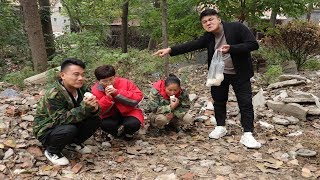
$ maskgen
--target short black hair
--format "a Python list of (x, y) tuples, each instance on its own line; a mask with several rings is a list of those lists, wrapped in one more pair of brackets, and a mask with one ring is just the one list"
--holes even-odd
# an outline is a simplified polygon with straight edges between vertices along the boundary
[(97, 80), (99, 80), (114, 76), (115, 76), (115, 70), (113, 66), (111, 65), (104, 65), (100, 66), (96, 68), (94, 73), (95, 75)]
[(84, 62), (81, 61), (81, 60), (74, 58), (68, 58), (64, 60), (61, 64), (61, 68), (60, 72), (64, 71), (65, 69), (71, 65), (75, 65), (79, 66), (84, 69), (85, 69), (85, 65)]
[(200, 22), (204, 16), (209, 16), (214, 15), (219, 16), (219, 13), (215, 10), (211, 8), (206, 8), (205, 10), (201, 12), (200, 17)]
[(170, 75), (166, 78), (165, 83), (165, 87), (169, 86), (171, 84), (178, 84), (180, 87), (180, 80), (177, 76), (173, 74), (168, 74)]

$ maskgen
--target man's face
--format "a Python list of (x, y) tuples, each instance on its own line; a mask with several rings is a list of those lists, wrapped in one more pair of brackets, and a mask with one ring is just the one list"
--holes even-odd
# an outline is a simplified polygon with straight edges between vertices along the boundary
[(71, 88), (77, 89), (82, 87), (84, 83), (85, 79), (85, 70), (81, 67), (77, 65), (70, 65), (64, 69), (61, 73), (60, 76), (63, 81), (64, 86)]
[(218, 16), (214, 15), (210, 15), (208, 16), (204, 16), (201, 20), (202, 27), (208, 32), (214, 32), (212, 33), (219, 32), (219, 26), (221, 22), (221, 20)]

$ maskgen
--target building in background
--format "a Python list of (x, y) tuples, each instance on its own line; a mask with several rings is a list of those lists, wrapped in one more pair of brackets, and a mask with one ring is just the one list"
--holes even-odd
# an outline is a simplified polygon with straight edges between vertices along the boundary
[(60, 0), (50, 0), (51, 8), (51, 17), (52, 29), (55, 36), (59, 36), (66, 32), (70, 32), (70, 21), (69, 17), (62, 13), (62, 2), (61, 4)]

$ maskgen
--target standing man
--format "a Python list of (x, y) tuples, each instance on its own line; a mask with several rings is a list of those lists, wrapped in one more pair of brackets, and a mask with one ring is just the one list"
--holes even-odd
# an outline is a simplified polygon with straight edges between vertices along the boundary
[(91, 153), (90, 149), (82, 144), (86, 140), (93, 135), (96, 130), (100, 126), (99, 111), (99, 107), (96, 99), (93, 95), (86, 97), (84, 95), (87, 90), (83, 87), (85, 79), (85, 65), (81, 60), (70, 58), (64, 61), (61, 66), (60, 78), (47, 89), (43, 97), (39, 100), (33, 127), (33, 132), (37, 139), (42, 143), (45, 148), (45, 155), (54, 165), (65, 165), (70, 164), (68, 160), (61, 152), (66, 146), (71, 149), (80, 153)]
[(206, 48), (208, 53), (208, 67), (210, 67), (211, 60), (216, 49), (218, 49), (225, 54), (230, 54), (230, 58), (225, 60), (224, 79), (220, 86), (211, 86), (211, 94), (214, 101), (215, 117), (217, 121), (217, 125), (213, 131), (209, 134), (209, 138), (218, 139), (226, 135), (227, 131), (225, 127), (226, 113), (226, 104), (228, 97), (229, 85), (231, 84), (236, 95), (241, 115), (241, 122), (244, 132), (239, 142), (249, 148), (260, 148), (261, 145), (252, 135), (254, 127), (253, 123), (254, 117), (252, 102), (252, 92), (250, 79), (253, 75), (253, 70), (250, 52), (259, 48), (259, 46), (254, 36), (246, 26), (238, 22), (222, 22), (217, 12), (213, 9), (205, 9), (200, 15), (201, 24), (205, 31), (204, 35), (195, 40), (191, 41), (175, 46), (159, 50), (154, 54), (162, 57), (168, 54), (173, 56), (200, 49)]

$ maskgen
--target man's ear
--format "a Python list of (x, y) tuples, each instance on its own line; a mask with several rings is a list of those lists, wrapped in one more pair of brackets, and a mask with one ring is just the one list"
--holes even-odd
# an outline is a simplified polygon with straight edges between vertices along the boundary
[(59, 75), (61, 79), (64, 79), (65, 74), (62, 72), (60, 72)]

